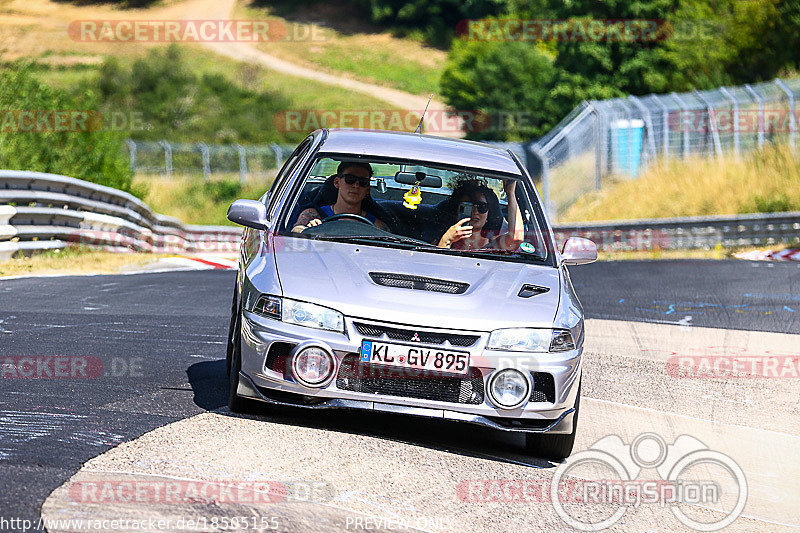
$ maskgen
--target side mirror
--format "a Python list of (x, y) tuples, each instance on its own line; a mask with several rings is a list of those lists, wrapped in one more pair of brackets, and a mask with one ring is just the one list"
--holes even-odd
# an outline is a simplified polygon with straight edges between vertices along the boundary
[(233, 202), (228, 211), (227, 217), (231, 222), (259, 230), (263, 230), (267, 228), (267, 213), (265, 204), (259, 201), (255, 200), (240, 199)]
[(564, 243), (562, 251), (562, 259), (565, 265), (578, 265), (591, 263), (597, 260), (598, 257), (597, 248), (594, 242), (588, 239), (579, 237), (570, 237)]

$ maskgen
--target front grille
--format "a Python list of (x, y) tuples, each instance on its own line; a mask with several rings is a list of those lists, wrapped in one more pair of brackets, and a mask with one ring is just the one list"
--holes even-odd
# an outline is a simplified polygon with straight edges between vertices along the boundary
[(466, 347), (474, 345), (481, 337), (474, 335), (455, 334), (423, 331), (395, 328), (357, 322), (353, 322), (357, 331), (364, 336), (378, 338), (385, 334), (392, 340), (410, 342), (417, 342), (431, 344), (442, 344), (447, 340), (451, 345)]
[(380, 285), (391, 287), (411, 289), (446, 293), (451, 294), (462, 294), (469, 288), (469, 284), (465, 283), (426, 277), (402, 274), (398, 274), (375, 272), (371, 272), (370, 276), (374, 282)]
[(544, 402), (555, 403), (555, 387), (553, 375), (545, 372), (531, 372), (534, 387), (531, 392), (530, 399), (531, 402)]
[(348, 354), (342, 360), (336, 382), (338, 389), (356, 392), (410, 398), (432, 400), (450, 403), (480, 405), (484, 400), (484, 387), (482, 373), (476, 368), (470, 368), (470, 375), (463, 377), (451, 377), (422, 370), (399, 368), (377, 365), (361, 364), (357, 354)]

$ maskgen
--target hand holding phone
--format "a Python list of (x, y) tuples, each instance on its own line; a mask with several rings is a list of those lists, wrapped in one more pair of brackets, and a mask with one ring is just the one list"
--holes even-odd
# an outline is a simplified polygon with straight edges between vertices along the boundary
[(457, 219), (470, 218), (472, 211), (472, 202), (461, 202), (458, 207)]

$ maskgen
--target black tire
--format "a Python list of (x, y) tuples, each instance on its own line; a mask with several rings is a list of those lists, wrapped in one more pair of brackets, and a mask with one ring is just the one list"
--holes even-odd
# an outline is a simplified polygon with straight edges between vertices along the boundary
[(249, 404), (247, 399), (239, 397), (237, 393), (239, 382), (239, 374), (241, 370), (241, 336), (240, 327), (241, 314), (237, 313), (235, 320), (235, 328), (233, 336), (229, 376), (229, 387), (228, 404), (229, 408), (232, 412), (243, 413), (247, 412)]
[(579, 383), (575, 407), (572, 432), (568, 434), (556, 434), (526, 433), (526, 451), (531, 455), (554, 461), (561, 461), (567, 458), (572, 452), (575, 440), (579, 411), (581, 388)]
[(231, 372), (234, 337), (234, 335), (238, 332), (239, 326), (238, 322), (239, 312), (237, 284), (235, 282), (231, 310), (229, 328), (226, 346), (226, 371), (229, 377)]

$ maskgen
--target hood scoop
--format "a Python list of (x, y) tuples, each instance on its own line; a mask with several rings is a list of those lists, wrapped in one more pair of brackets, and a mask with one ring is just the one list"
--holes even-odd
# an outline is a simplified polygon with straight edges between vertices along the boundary
[(541, 294), (548, 292), (550, 289), (547, 287), (529, 284), (525, 284), (519, 289), (518, 296), (522, 298), (529, 298)]
[(376, 272), (369, 272), (371, 278), (376, 284), (389, 287), (401, 288), (437, 292), (451, 294), (462, 294), (469, 288), (469, 284), (466, 283), (419, 276), (403, 274)]

